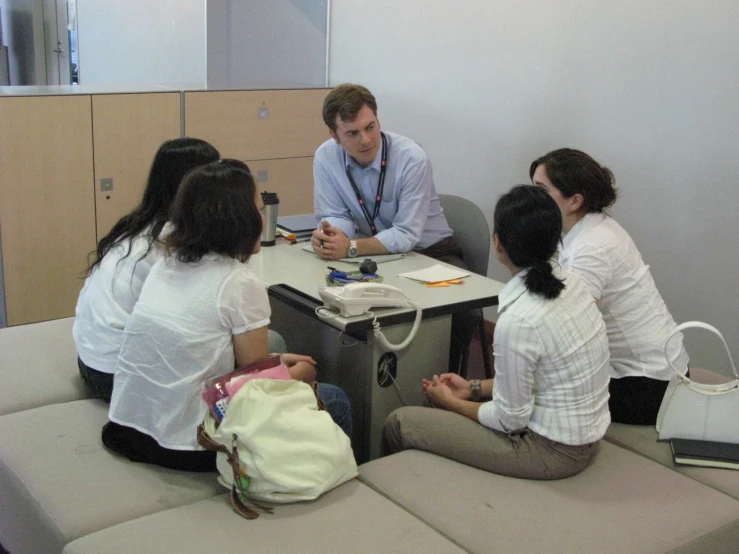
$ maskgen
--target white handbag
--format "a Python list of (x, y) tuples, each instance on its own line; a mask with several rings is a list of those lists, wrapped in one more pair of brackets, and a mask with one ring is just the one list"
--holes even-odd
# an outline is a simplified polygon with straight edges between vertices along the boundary
[[(679, 325), (665, 343), (665, 356), (676, 374), (671, 380), (668, 386), (658, 413), (656, 425), (660, 441), (674, 438), (733, 443), (739, 443), (739, 376), (726, 341), (720, 332), (711, 325), (693, 321)], [(673, 364), (668, 355), (668, 347), (672, 339), (681, 331), (688, 328), (697, 328), (707, 330), (717, 335), (725, 346), (735, 379), (726, 383), (713, 385), (697, 383), (682, 375)]]
[(349, 437), (336, 425), (327, 411), (323, 410), (315, 388), (301, 381), (264, 379), (249, 380), (230, 400), (225, 416), (217, 428), (214, 418), (208, 413), (198, 433), (198, 440), (204, 448), (218, 450), (217, 463), (221, 483), (231, 489), (231, 500), (238, 512), (249, 519), (257, 517), (256, 512), (244, 505), (247, 501), (261, 511), (272, 511), (254, 500), (282, 503), (315, 499), (325, 492), (357, 476), (358, 472)]

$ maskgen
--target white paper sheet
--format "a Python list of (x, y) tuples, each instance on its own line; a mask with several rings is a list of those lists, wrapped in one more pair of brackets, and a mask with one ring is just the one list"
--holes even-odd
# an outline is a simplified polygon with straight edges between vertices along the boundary
[(399, 274), (398, 277), (414, 280), (426, 283), (432, 283), (465, 278), (471, 274), (469, 272), (457, 268), (445, 266), (440, 264), (435, 265), (421, 270)]

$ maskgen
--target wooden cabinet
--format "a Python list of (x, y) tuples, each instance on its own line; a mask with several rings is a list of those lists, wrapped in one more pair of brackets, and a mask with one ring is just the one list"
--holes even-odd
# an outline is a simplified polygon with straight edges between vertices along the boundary
[(164, 141), (180, 137), (180, 93), (169, 93), (92, 95), (93, 142), (94, 146), (95, 201), (97, 220), (97, 235), (99, 239), (106, 235), (117, 221), (140, 203), (154, 155)]
[(223, 157), (245, 160), (258, 160), (303, 157), (312, 157), (319, 145), (330, 136), (321, 116), (323, 101), (329, 90), (323, 89), (302, 90), (230, 91), (209, 91), (185, 92), (185, 135), (208, 140), (218, 148)]
[(278, 193), (280, 200), (279, 215), (293, 215), (313, 212), (313, 182), (312, 163), (316, 148), (330, 136), (321, 116), (323, 102), (328, 92), (327, 88), (302, 90), (230, 91), (202, 91), (185, 93), (185, 135), (206, 139), (217, 147), (224, 158), (234, 158), (246, 161), (254, 175), (258, 190)]
[(90, 96), (61, 96), (57, 97), (0, 97), (0, 129), (4, 130), (0, 151), (0, 229), (7, 324), (12, 325), (64, 317), (73, 315), (77, 297), (83, 283), (87, 255), (96, 246)]
[(7, 326), (72, 316), (84, 278), (89, 254), (117, 220), (139, 204), (156, 149), (166, 140), (188, 135), (209, 141), (226, 157), (241, 159), (249, 163), (260, 189), (279, 193), (281, 215), (312, 212), (313, 202), (312, 161), (316, 148), (329, 136), (320, 116), (327, 89), (252, 91), (207, 91), (187, 92), (161, 87), (143, 92), (119, 93), (84, 92), (84, 87), (69, 87), (68, 95), (53, 95), (35, 86), (33, 91), (19, 90), (18, 95), (0, 94), (0, 238), (2, 271), (0, 305), (3, 291)]
[(255, 179), (258, 191), (277, 192), (280, 201), (278, 215), (293, 215), (309, 213), (313, 213), (313, 157), (296, 158), (246, 161), (250, 168)]

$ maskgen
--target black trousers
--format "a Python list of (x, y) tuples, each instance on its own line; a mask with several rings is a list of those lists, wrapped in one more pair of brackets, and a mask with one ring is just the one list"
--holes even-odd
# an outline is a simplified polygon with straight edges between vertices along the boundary
[[(468, 348), (480, 318), (479, 311), (468, 311), (452, 313), (451, 326), (450, 349), (448, 364), (448, 372), (458, 373), (463, 352)], [(452, 235), (422, 250), (416, 252), (463, 269), (468, 269), (463, 259), (463, 251)]]
[(114, 375), (109, 373), (102, 372), (89, 367), (78, 357), (78, 366), (81, 377), (92, 393), (94, 397), (110, 403), (113, 389)]
[(216, 472), (216, 451), (188, 451), (174, 450), (162, 447), (154, 438), (135, 429), (112, 422), (108, 422), (102, 429), (102, 442), (109, 449), (135, 462), (149, 463), (176, 470), (194, 472)]
[(643, 377), (624, 377), (616, 379), (612, 378), (609, 384), (609, 406), (612, 422), (636, 425), (656, 425), (657, 416), (669, 381), (665, 381)]

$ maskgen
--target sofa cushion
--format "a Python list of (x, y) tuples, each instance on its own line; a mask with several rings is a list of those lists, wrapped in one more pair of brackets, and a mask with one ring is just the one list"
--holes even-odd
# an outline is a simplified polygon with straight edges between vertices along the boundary
[(360, 468), (360, 479), (396, 502), (467, 550), (474, 552), (665, 552), (697, 540), (700, 548), (715, 552), (736, 552), (736, 542), (727, 542), (726, 536), (735, 537), (739, 526), (739, 502), (715, 490), (612, 444), (602, 442), (594, 462), (580, 475), (557, 481), (538, 481), (518, 479), (492, 474), (425, 452), (410, 450), (364, 464)]
[(122, 522), (174, 507), (198, 501), (222, 493), (224, 489), (217, 483), (215, 474), (197, 474), (173, 471), (149, 465), (133, 463), (106, 450), (100, 440), (101, 427), (107, 420), (108, 405), (98, 400), (80, 400), (13, 413), (0, 418), (0, 541), (11, 553), (34, 552), (60, 552), (65, 544), (79, 537)]
[(689, 477), (734, 497), (739, 500), (739, 471), (727, 469), (674, 464), (671, 447), (669, 441), (658, 442), (658, 434), (655, 428), (651, 426), (641, 426), (611, 423), (607, 431), (605, 439), (610, 442), (619, 446), (625, 448), (681, 473)]
[(0, 388), (0, 415), (57, 403), (88, 398), (90, 395), (80, 377), (77, 366), (77, 354), (72, 335), (73, 317), (56, 320), (17, 326), (0, 329), (0, 377), (4, 385)]
[(223, 554), (253, 552), (318, 552), (387, 553), (396, 552), (419, 553), (460, 553), (464, 551), (391, 502), (356, 480), (352, 480), (327, 493), (315, 501), (276, 506), (274, 514), (261, 514), (257, 520), (246, 521), (233, 511), (224, 495), (124, 523), (79, 539), (66, 546), (63, 554), (158, 554), (162, 552), (192, 553), (215, 552)]

